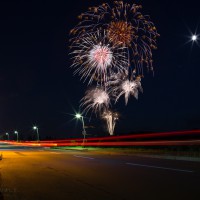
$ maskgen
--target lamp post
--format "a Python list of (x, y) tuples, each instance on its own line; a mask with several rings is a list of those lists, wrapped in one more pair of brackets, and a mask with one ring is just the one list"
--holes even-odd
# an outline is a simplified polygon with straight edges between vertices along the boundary
[(15, 135), (16, 133), (17, 139), (17, 143), (18, 141), (18, 131), (14, 131)]
[(37, 126), (33, 126), (33, 129), (36, 130), (37, 134), (37, 140), (39, 143), (39, 136), (38, 127)]
[(6, 133), (7, 137), (8, 135), (8, 141), (9, 139), (9, 133)]
[(83, 116), (80, 114), (78, 113), (74, 116), (78, 119), (81, 119), (82, 123), (83, 132), (82, 130), (83, 138), (83, 145), (84, 147), (85, 141), (86, 133), (84, 120)]

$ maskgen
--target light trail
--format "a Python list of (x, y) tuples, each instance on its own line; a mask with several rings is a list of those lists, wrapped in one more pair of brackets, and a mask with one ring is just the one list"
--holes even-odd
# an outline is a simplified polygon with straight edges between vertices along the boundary
[[(196, 145), (200, 145), (200, 140), (177, 140), (173, 141), (165, 140), (162, 140), (158, 141), (139, 141), (141, 142), (134, 141), (126, 142), (128, 141), (114, 142), (116, 141), (104, 142), (87, 142), (83, 145), (86, 146), (100, 147), (105, 146), (127, 146), (179, 146)], [(67, 146), (72, 147), (77, 146), (81, 146), (84, 144), (81, 142), (79, 142), (75, 144), (69, 142), (65, 142), (61, 143), (61, 142), (59, 143), (50, 143), (52, 144), (46, 143), (41, 144), (29, 143), (22, 143), (19, 145), (25, 146), (38, 147), (38, 145), (41, 147), (55, 147), (55, 146), (59, 147), (63, 147)], [(16, 143), (8, 143), (13, 145)]]
[[(127, 142), (128, 141), (116, 142), (112, 142), (114, 141), (108, 142), (87, 142), (83, 145), (86, 146), (92, 146), (96, 147), (109, 146), (143, 146), (179, 146), (196, 145), (200, 145), (200, 140), (193, 140), (185, 141), (179, 140), (173, 141), (163, 140), (161, 141), (147, 141), (137, 142), (133, 141)], [(73, 144), (69, 143), (60, 143), (56, 145), (59, 146), (74, 146)], [(82, 143), (77, 143), (79, 144), (75, 146), (82, 146)]]
[[(129, 135), (115, 136), (99, 137), (95, 138), (87, 138), (87, 141), (95, 141), (99, 140), (104, 141), (108, 141), (117, 139), (121, 140), (128, 139), (137, 139), (152, 138), (159, 137), (157, 138), (168, 137), (185, 136), (195, 135), (199, 135), (200, 137), (200, 130), (191, 130), (187, 131), (181, 131), (165, 132), (151, 133), (133, 134)], [(74, 139), (70, 138), (72, 139), (59, 140), (55, 140), (41, 141), (41, 143), (45, 142), (51, 143), (70, 142), (74, 143), (78, 142), (82, 142), (83, 139), (81, 138)]]
[[(191, 136), (200, 136), (200, 130), (191, 130), (189, 131), (176, 131), (172, 132), (154, 133), (132, 134), (133, 135), (115, 136), (104, 137), (92, 138), (87, 138), (87, 139), (84, 145), (87, 146), (101, 147), (104, 146), (158, 146), (179, 146), (196, 145), (200, 145), (200, 140), (198, 139), (190, 139), (192, 138), (184, 139), (176, 139), (178, 138), (173, 139), (174, 137)], [(45, 141), (36, 142), (34, 141), (26, 141), (22, 142), (10, 141), (5, 140), (1, 141), (0, 142), (13, 145), (20, 146), (26, 146), (38, 148), (41, 147), (58, 147), (71, 146), (69, 147), (77, 146), (81, 146), (83, 145), (83, 141), (82, 137), (77, 139), (72, 139)], [(151, 139), (151, 141), (134, 141), (134, 139)], [(166, 138), (170, 137), (170, 139)]]

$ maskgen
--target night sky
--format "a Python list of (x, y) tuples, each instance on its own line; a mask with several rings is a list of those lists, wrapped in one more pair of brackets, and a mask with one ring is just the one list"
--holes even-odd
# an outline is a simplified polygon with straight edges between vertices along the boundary
[[(73, 76), (73, 71), (70, 67), (71, 62), (69, 55), (68, 42), (70, 29), (78, 22), (77, 17), (80, 13), (86, 11), (87, 7), (98, 5), (103, 2), (99, 0), (47, 1), (30, 1), (1, 0), (0, 5), (0, 135), (17, 130), (26, 140), (34, 134), (31, 128), (34, 124), (38, 125), (41, 137), (56, 137), (60, 138), (73, 137), (80, 137), (81, 123), (73, 118), (73, 114), (79, 111), (79, 101), (83, 96), (87, 85), (82, 83), (77, 76)], [(191, 43), (190, 38), (192, 33), (200, 33), (200, 16), (199, 12), (200, 2), (197, 0), (183, 1), (138, 0), (134, 2), (143, 4), (142, 13), (150, 15), (161, 36), (158, 40), (158, 50), (153, 52), (155, 74), (147, 73), (142, 81), (144, 93), (139, 95), (138, 101), (132, 97), (129, 101), (128, 106), (124, 106), (124, 98), (120, 100), (115, 107), (121, 116), (116, 126), (116, 134), (124, 134), (147, 131), (163, 131), (196, 129), (200, 128), (200, 43)], [(94, 136), (106, 134), (105, 123), (94, 115), (85, 119), (86, 125), (92, 126), (88, 132)]]

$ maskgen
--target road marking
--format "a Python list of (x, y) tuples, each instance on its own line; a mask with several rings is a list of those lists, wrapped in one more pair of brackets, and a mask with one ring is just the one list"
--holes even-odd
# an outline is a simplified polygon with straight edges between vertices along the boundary
[(186, 170), (171, 168), (161, 167), (149, 165), (145, 165), (132, 163), (126, 163), (127, 165), (138, 166), (152, 168), (162, 169), (176, 171), (183, 172), (192, 173), (195, 171)]
[(74, 155), (74, 157), (82, 158), (89, 159), (94, 159), (96, 158), (82, 156)]
[(55, 152), (49, 152), (55, 154), (59, 154), (61, 153)]

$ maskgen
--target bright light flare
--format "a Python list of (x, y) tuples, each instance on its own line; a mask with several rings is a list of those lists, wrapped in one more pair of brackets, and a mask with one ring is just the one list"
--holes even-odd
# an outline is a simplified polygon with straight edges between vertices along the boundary
[(78, 119), (80, 119), (82, 117), (81, 114), (78, 113), (74, 116)]
[(192, 41), (196, 41), (197, 39), (197, 35), (193, 35), (192, 37)]

